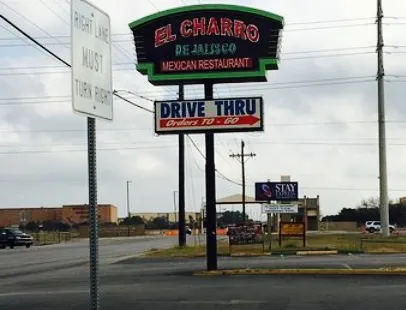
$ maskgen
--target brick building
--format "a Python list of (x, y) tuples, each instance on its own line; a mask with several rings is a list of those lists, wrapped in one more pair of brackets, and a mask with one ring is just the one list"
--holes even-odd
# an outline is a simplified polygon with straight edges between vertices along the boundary
[[(61, 207), (45, 208), (47, 207), (33, 208), (14, 208), (0, 209), (0, 227), (5, 227), (11, 225), (23, 225), (29, 222), (43, 222), (47, 221), (58, 222), (62, 222), (68, 224), (78, 224), (86, 222), (89, 222), (88, 213), (88, 206), (85, 204), (81, 204), (77, 205), (65, 205)], [(98, 217), (100, 223), (117, 223), (118, 219), (117, 212), (117, 207), (111, 204), (98, 204)]]

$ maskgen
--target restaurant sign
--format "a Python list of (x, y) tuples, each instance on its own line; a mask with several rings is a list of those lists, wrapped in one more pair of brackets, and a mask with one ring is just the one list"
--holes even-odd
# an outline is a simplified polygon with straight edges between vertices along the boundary
[(181, 7), (157, 13), (132, 22), (129, 26), (133, 33), (138, 63), (137, 70), (148, 77), (149, 81), (155, 85), (195, 84), (211, 81), (216, 83), (235, 82), (255, 82), (266, 81), (266, 70), (277, 70), (279, 63), (280, 40), (284, 22), (283, 17), (265, 11), (241, 6), (227, 5), (206, 4)]

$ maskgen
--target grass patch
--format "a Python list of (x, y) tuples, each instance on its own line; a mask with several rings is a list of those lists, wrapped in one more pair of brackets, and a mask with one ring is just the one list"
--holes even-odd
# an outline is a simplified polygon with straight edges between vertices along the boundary
[[(152, 249), (148, 252), (145, 253), (145, 256), (152, 257), (206, 257), (206, 247), (202, 245), (199, 246), (190, 246), (182, 247), (176, 246), (171, 248), (160, 250)], [(261, 255), (264, 253), (261, 245), (248, 245), (246, 246), (233, 246), (232, 251), (232, 255)], [(228, 243), (219, 243), (217, 246), (217, 252), (219, 256), (226, 256), (230, 255)]]
[[(232, 246), (231, 255), (242, 256), (269, 255), (295, 255), (299, 251), (322, 251), (337, 250), (339, 254), (375, 253), (399, 253), (406, 252), (406, 236), (392, 236), (388, 238), (382, 238), (378, 235), (346, 234), (312, 234), (307, 236), (306, 247), (303, 247), (302, 240), (289, 238), (282, 241), (281, 247), (279, 247), (277, 236), (272, 236), (271, 250), (269, 246), (270, 239), (265, 240), (264, 252), (261, 244), (255, 245), (244, 245)], [(178, 247), (178, 246), (162, 250), (152, 249), (144, 255), (151, 257), (206, 257), (206, 249), (205, 245), (196, 245), (194, 246)], [(230, 255), (229, 245), (227, 240), (220, 240), (217, 245), (217, 251), (219, 256), (226, 256)], [(368, 240), (363, 242), (361, 247), (361, 239)]]
[[(276, 236), (272, 236), (271, 252), (286, 250), (337, 250), (341, 253), (342, 252), (352, 253), (367, 252), (376, 253), (381, 251), (392, 252), (406, 252), (406, 236), (392, 236), (387, 238), (383, 238), (379, 235), (367, 234), (368, 235), (360, 234), (308, 234), (306, 242), (306, 248), (303, 248), (303, 244), (301, 239), (295, 239), (287, 238), (282, 241), (281, 247), (279, 246), (278, 237)], [(266, 239), (266, 248), (269, 250), (270, 239)], [(361, 239), (366, 240), (361, 245)]]

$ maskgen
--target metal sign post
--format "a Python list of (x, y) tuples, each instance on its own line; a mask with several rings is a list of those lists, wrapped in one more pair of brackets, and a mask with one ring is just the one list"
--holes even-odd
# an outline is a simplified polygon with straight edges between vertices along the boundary
[(113, 94), (111, 48), (111, 25), (109, 15), (99, 9), (92, 4), (84, 0), (71, 0), (71, 36), (72, 46), (71, 50), (72, 62), (72, 107), (74, 112), (87, 116), (88, 148), (88, 175), (89, 197), (89, 226), (90, 300), (90, 310), (99, 310), (98, 277), (98, 227), (97, 204), (97, 178), (96, 155), (96, 118), (112, 121), (113, 117)]
[[(206, 162), (205, 171), (206, 193), (206, 217), (207, 221), (206, 232), (206, 241), (207, 245), (206, 248), (207, 270), (217, 270), (217, 246), (216, 223), (216, 189), (215, 166), (215, 157), (214, 136), (214, 132), (205, 133), (205, 140)], [(209, 100), (213, 99), (213, 84), (207, 83), (204, 85), (205, 95), (205, 99)]]
[(98, 229), (97, 206), (97, 179), (96, 156), (96, 122), (95, 118), (87, 117), (88, 143), (88, 176), (89, 198), (89, 236), (90, 258), (90, 278), (91, 310), (95, 310), (99, 309), (98, 285)]

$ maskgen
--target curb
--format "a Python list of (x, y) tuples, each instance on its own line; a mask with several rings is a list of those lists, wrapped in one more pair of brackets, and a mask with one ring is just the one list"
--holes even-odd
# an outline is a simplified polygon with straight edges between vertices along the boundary
[(338, 251), (336, 250), (326, 250), (322, 251), (298, 251), (297, 250), (296, 255), (334, 255), (338, 254)]
[(196, 276), (218, 276), (247, 275), (401, 275), (406, 276), (406, 268), (394, 268), (392, 269), (247, 269), (225, 270), (207, 271), (203, 271), (197, 272), (192, 275)]

